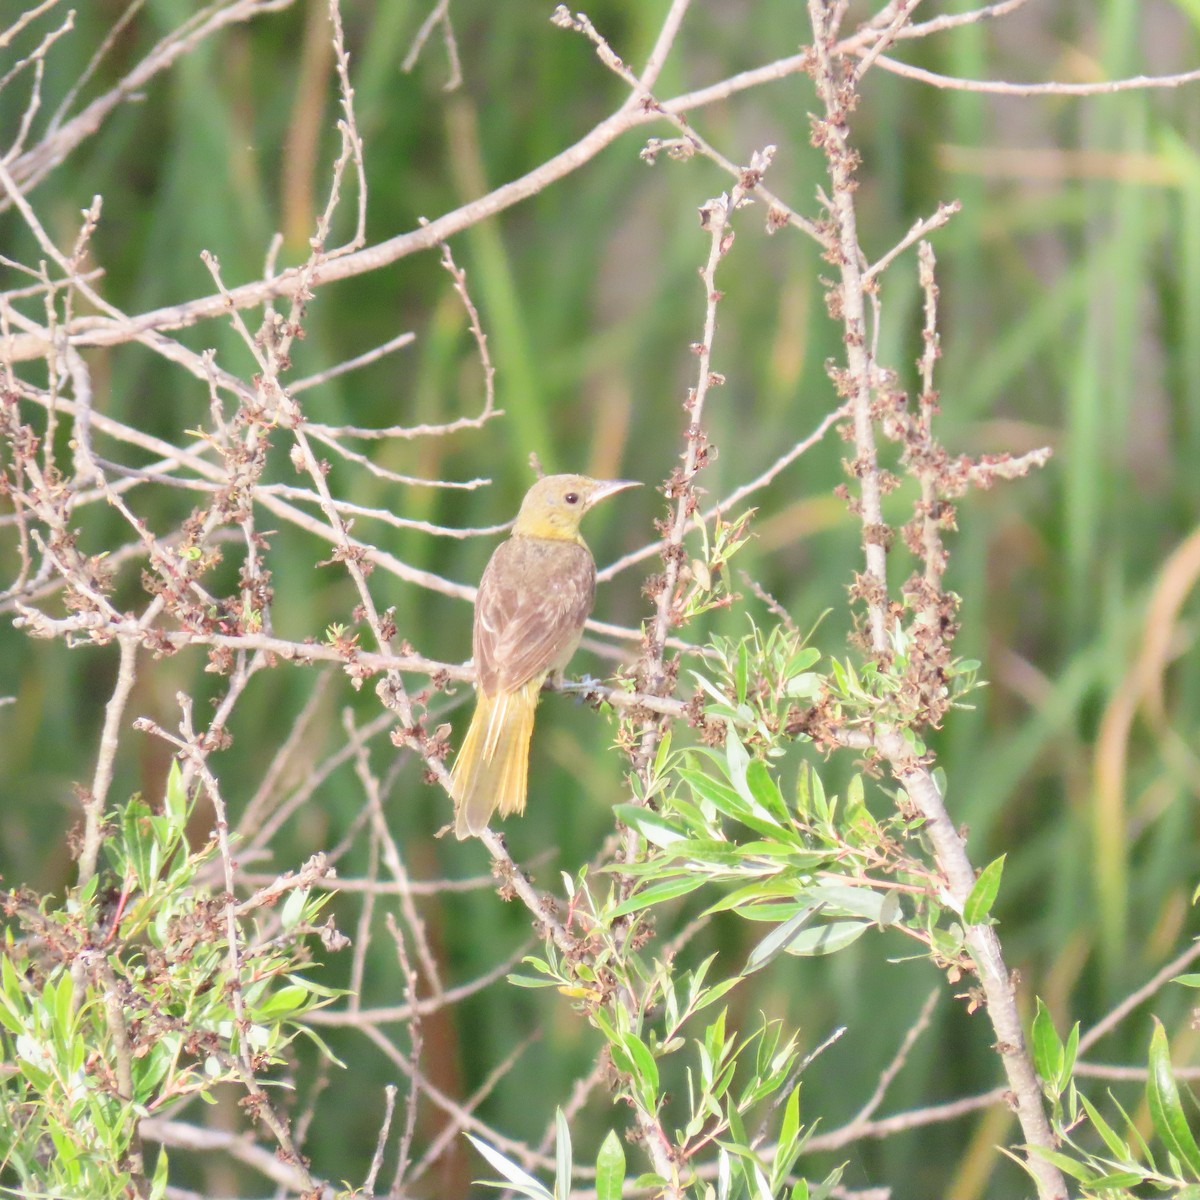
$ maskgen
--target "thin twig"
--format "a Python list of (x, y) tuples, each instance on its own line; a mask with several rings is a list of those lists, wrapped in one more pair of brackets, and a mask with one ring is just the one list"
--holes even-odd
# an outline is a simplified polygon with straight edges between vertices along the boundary
[(1175, 74), (1161, 75), (1142, 75), (1115, 80), (1075, 83), (1049, 81), (1024, 83), (966, 79), (944, 75), (881, 55), (877, 60), (877, 65), (894, 74), (942, 89), (1028, 98), (1038, 96), (1060, 96), (1083, 97), (1106, 95), (1130, 91), (1171, 90), (1200, 82), (1200, 68)]

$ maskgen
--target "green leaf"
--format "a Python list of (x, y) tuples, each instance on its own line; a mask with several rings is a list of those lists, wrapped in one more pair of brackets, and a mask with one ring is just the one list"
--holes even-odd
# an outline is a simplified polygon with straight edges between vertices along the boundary
[(623, 1035), (622, 1041), (635, 1069), (634, 1073), (643, 1085), (638, 1089), (642, 1092), (643, 1103), (647, 1109), (653, 1111), (657, 1104), (659, 1085), (659, 1073), (657, 1064), (649, 1048), (633, 1033)]
[(539, 978), (511, 973), (506, 976), (506, 981), (514, 986), (529, 989), (550, 988), (562, 986), (560, 982), (552, 979)]
[(1032, 1048), (1035, 1066), (1043, 1081), (1059, 1089), (1058, 1083), (1065, 1059), (1064, 1046), (1056, 1031), (1051, 1017), (1040, 996), (1037, 1000), (1037, 1009), (1031, 1028)]
[(987, 921), (999, 889), (1006, 855), (1002, 855), (986, 866), (976, 880), (964, 904), (963, 917), (967, 924), (976, 925)]
[(1169, 1043), (1162, 1023), (1155, 1016), (1149, 1056), (1149, 1077), (1147, 1083), (1147, 1098), (1152, 1124), (1166, 1147), (1195, 1178), (1200, 1178), (1200, 1151), (1184, 1114), (1170, 1059)]
[(1030, 1144), (1025, 1147), (1027, 1152), (1055, 1165), (1065, 1174), (1085, 1184), (1091, 1183), (1095, 1179), (1096, 1172), (1064, 1153), (1034, 1144)]
[[(713, 778), (703, 771), (682, 766), (678, 771), (679, 777), (691, 787), (696, 797), (711, 804), (717, 811), (746, 825), (767, 838), (777, 841), (782, 837), (791, 845), (801, 845), (799, 834), (791, 825), (790, 818), (784, 825), (758, 804), (743, 781), (740, 791)], [(727, 771), (730, 764), (722, 757), (717, 759), (718, 770)], [(699, 758), (701, 751), (696, 750), (692, 754)]]
[(46, 988), (48, 1005), (46, 1009), (53, 1014), (56, 1025), (56, 1033), (63, 1041), (74, 1034), (73, 1004), (74, 982), (69, 972), (63, 971), (55, 988), (48, 982)]
[(169, 1181), (168, 1162), (168, 1155), (165, 1147), (160, 1146), (157, 1155), (150, 1196), (150, 1200), (161, 1200), (161, 1197), (165, 1196)]
[(770, 1185), (761, 1167), (757, 1161), (750, 1161), (748, 1165), (752, 1173), (758, 1200), (774, 1200)]
[(1118, 1160), (1129, 1161), (1132, 1157), (1129, 1147), (1116, 1133), (1099, 1112), (1087, 1098), (1081, 1092), (1080, 1100), (1091, 1123), (1104, 1141), (1112, 1155)]
[(621, 1140), (615, 1132), (610, 1130), (601, 1145), (596, 1161), (596, 1200), (621, 1200), (624, 1180), (626, 1162)]
[(466, 1137), (486, 1160), (501, 1174), (506, 1183), (502, 1184), (486, 1181), (478, 1181), (490, 1186), (502, 1187), (507, 1186), (532, 1200), (554, 1200), (553, 1195), (534, 1178), (505, 1156), (481, 1140), (468, 1133)]
[(704, 875), (689, 874), (676, 877), (642, 889), (607, 913), (611, 920), (653, 905), (690, 893), (703, 885), (707, 880)]
[(793, 900), (787, 901), (767, 901), (744, 904), (737, 910), (740, 917), (746, 920), (772, 924), (778, 924), (790, 918), (796, 910), (797, 902)]
[[(728, 894), (705, 910), (705, 915), (725, 911), (741, 909), (746, 906), (764, 901), (794, 902), (798, 887), (794, 880), (786, 879), (765, 879), (738, 888)], [(817, 863), (824, 863), (828, 857), (824, 855), (816, 855)]]
[(299, 924), (303, 915), (305, 906), (309, 896), (310, 888), (298, 888), (292, 890), (283, 904), (281, 912), (281, 922), (284, 932), (290, 932)]
[(670, 757), (672, 740), (671, 731), (668, 727), (663, 733), (656, 753), (653, 774), (660, 777), (665, 771)]
[(753, 799), (764, 812), (782, 824), (790, 824), (790, 818), (778, 784), (772, 776), (765, 762), (760, 759), (753, 759), (746, 769), (745, 783)]
[(321, 1054), (334, 1065), (345, 1070), (345, 1063), (335, 1054), (330, 1046), (315, 1031), (311, 1026), (298, 1023), (295, 1028), (298, 1035), (302, 1035), (315, 1045)]
[(819, 661), (820, 653), (815, 647), (803, 646), (794, 653), (788, 662), (785, 673), (789, 676), (805, 671)]
[(790, 677), (785, 684), (784, 692), (791, 699), (813, 699), (819, 694), (822, 678), (819, 674), (812, 672), (802, 672)]
[(748, 801), (752, 799), (746, 784), (746, 774), (751, 760), (733, 725), (729, 723), (726, 727), (726, 739), (725, 752), (728, 775), (739, 796)]
[(773, 1192), (778, 1192), (783, 1185), (801, 1151), (799, 1106), (800, 1088), (797, 1084), (788, 1096), (786, 1103), (771, 1171), (771, 1186)]
[(797, 956), (816, 956), (834, 953), (850, 945), (869, 929), (873, 927), (873, 923), (854, 921), (833, 921), (814, 928), (803, 930), (784, 948), (785, 952)]
[(797, 809), (803, 816), (813, 816), (819, 823), (828, 824), (833, 820), (834, 806), (827, 798), (823, 783), (819, 775), (811, 765), (806, 763), (801, 768), (797, 782)]
[(741, 974), (745, 976), (759, 970), (779, 954), (792, 939), (798, 935), (803, 928), (819, 910), (819, 905), (804, 905), (786, 921), (762, 939), (749, 956)]
[(885, 894), (883, 904), (878, 919), (878, 923), (882, 929), (899, 923), (902, 915), (902, 907), (899, 893), (895, 891), (890, 891)]
[(613, 811), (619, 820), (640, 834), (653, 844), (662, 848), (669, 848), (681, 841), (686, 840), (686, 834), (665, 817), (646, 808), (631, 804), (615, 805)]
[(722, 694), (712, 682), (695, 670), (690, 670), (690, 674), (694, 677), (698, 685), (719, 705), (728, 709), (731, 705), (728, 697)]
[(727, 1009), (722, 1009), (715, 1019), (705, 1030), (702, 1044), (713, 1064), (718, 1063), (723, 1057), (726, 1044), (726, 1025)]
[(732, 1179), (731, 1174), (731, 1160), (728, 1152), (723, 1146), (718, 1153), (717, 1200), (728, 1200), (731, 1194)]
[(172, 829), (181, 834), (186, 830), (188, 801), (186, 790), (183, 785), (182, 773), (178, 760), (173, 758), (170, 768), (164, 796), (164, 813)]
[(1132, 1119), (1119, 1102), (1110, 1092), (1109, 1097), (1124, 1121), (1130, 1143), (1134, 1148), (1134, 1154), (1135, 1160), (1144, 1161), (1153, 1165), (1153, 1157), (1149, 1147)]
[(260, 1021), (290, 1016), (305, 1007), (311, 994), (310, 990), (299, 984), (289, 984), (268, 995), (258, 1004), (253, 1006), (253, 1018)]
[(736, 698), (739, 705), (746, 703), (749, 673), (749, 648), (746, 641), (742, 641), (738, 648), (737, 662), (734, 677)]
[(722, 840), (714, 839), (691, 839), (684, 845), (676, 845), (673, 849), (674, 856), (695, 864), (746, 871), (750, 873), (745, 852), (741, 847)]
[(133, 797), (126, 804), (122, 814), (123, 848), (128, 862), (133, 871), (136, 882), (142, 891), (148, 890), (153, 881), (150, 866), (150, 847), (146, 832), (149, 827), (150, 811), (141, 798)]
[(609, 1043), (611, 1048), (615, 1050), (619, 1047), (620, 1036), (602, 1007), (598, 1007), (591, 1013), (591, 1019)]
[[(718, 811), (741, 820), (748, 810), (744, 801), (733, 788), (696, 767), (679, 767), (679, 778), (688, 784), (698, 799), (709, 801)], [(689, 751), (689, 761), (702, 761), (702, 756), (713, 754), (704, 747)], [(725, 757), (720, 757), (716, 762), (722, 773), (726, 767)]]
[(561, 1108), (556, 1108), (556, 1183), (555, 1192), (556, 1200), (569, 1200), (571, 1187), (572, 1167), (572, 1150), (570, 1129)]
[(1080, 1024), (1077, 1020), (1068, 1037), (1064, 1054), (1064, 1059), (1058, 1081), (1060, 1090), (1065, 1090), (1070, 1082), (1073, 1073), (1078, 1050), (1078, 1046), (1080, 1034)]
[(882, 926), (889, 923), (884, 920), (888, 894), (882, 894), (871, 889), (838, 884), (828, 884), (813, 887), (806, 893), (811, 900), (822, 902), (829, 913), (864, 918)]
[[(1128, 1189), (1146, 1181), (1145, 1172), (1119, 1171), (1097, 1177), (1090, 1181), (1090, 1186), (1093, 1190), (1108, 1189)], [(1173, 1200), (1183, 1200), (1186, 1191), (1191, 1189), (1173, 1192)]]
[(720, 999), (736, 986), (740, 981), (741, 977), (736, 975), (719, 982), (698, 993), (691, 1005), (691, 1012), (698, 1013)]

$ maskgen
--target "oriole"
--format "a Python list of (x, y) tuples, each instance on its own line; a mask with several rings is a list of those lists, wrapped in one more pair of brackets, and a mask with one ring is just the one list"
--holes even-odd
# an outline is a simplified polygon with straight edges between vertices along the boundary
[(475, 713), (452, 772), (452, 793), (456, 809), (455, 834), (460, 839), (482, 833), (495, 809), (503, 816), (525, 810), (529, 747), (540, 690), (548, 675), (562, 672), (576, 649), (595, 596), (595, 563), (579, 532), (581, 517), (597, 502), (636, 483), (629, 481), (599, 481), (580, 475), (554, 475), (538, 479), (525, 496), (510, 537), (497, 548), (484, 571), (475, 601), (473, 645), (477, 690)]

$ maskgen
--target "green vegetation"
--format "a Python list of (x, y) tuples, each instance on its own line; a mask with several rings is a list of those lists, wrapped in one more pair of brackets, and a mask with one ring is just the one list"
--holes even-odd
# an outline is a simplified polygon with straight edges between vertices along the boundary
[[(939, 409), (927, 441), (919, 426), (929, 300), (914, 241), (879, 273), (867, 305), (878, 443), (889, 537), (887, 653), (873, 652), (862, 535), (854, 444), (828, 419), (852, 383), (837, 254), (797, 227), (654, 112), (527, 195), (431, 245), (350, 270), (313, 255), (337, 159), (346, 152), (324, 252), (355, 238), (360, 190), (327, 5), (273, 0), (76, 5), (49, 2), (0, 47), (0, 697), (0, 904), (0, 1194), (69, 1196), (325, 1194), (480, 1195), (484, 1177), (525, 1196), (762, 1196), (980, 1200), (1033, 1193), (972, 939), (998, 935), (1058, 1145), (1033, 1151), (1086, 1196), (1186, 1195), (1199, 1185), (1192, 944), (1198, 875), (1200, 480), (1200, 82), (1095, 95), (984, 95), (870, 68), (848, 122), (864, 268), (952, 199), (962, 205), (926, 235), (936, 253)], [(630, 89), (580, 29), (557, 27), (549, 6), (455, 0), (448, 9), (462, 86), (440, 24), (404, 71), (426, 9), (396, 0), (343, 3), (345, 50), (366, 182), (365, 247), (381, 247), (548, 163), (621, 107)], [(531, 478), (530, 454), (545, 468), (648, 483), (588, 519), (600, 576), (596, 620), (570, 670), (599, 680), (543, 695), (532, 750), (529, 814), (502, 827), (510, 853), (558, 907), (535, 918), (510, 867), (477, 841), (434, 837), (453, 817), (435, 765), (459, 743), (469, 711), (470, 589)], [(1080, 6), (1029, 5), (891, 45), (887, 57), (953, 79), (1078, 83), (1191, 70), (1200, 59), (1200, 8), (1187, 0), (1104, 0)], [(688, 106), (689, 129), (742, 168), (764, 151), (762, 185), (805, 220), (830, 220), (814, 68)], [(795, 54), (814, 39), (804, 5), (690, 5), (652, 91), (663, 102)], [(923, 570), (921, 447), (972, 457), (1053, 450), (1040, 470), (961, 489), (941, 526), (948, 641), (908, 577)], [(877, 742), (882, 729), (924, 763), (978, 874), (967, 889), (948, 888), (929, 818)], [(586, 17), (635, 74), (653, 51), (669, 6), (604, 0)], [(310, 271), (306, 303), (224, 309), (205, 250), (230, 293), (287, 266)], [(72, 120), (186, 28), (197, 35), (71, 143)], [(642, 639), (665, 594), (682, 642), (674, 690), (659, 687)], [(683, 547), (670, 563), (648, 548), (677, 521), (686, 454), (701, 520), (678, 518)], [(121, 333), (121, 319), (217, 296), (202, 318)], [(718, 248), (696, 213), (736, 185), (747, 192)], [(623, 694), (654, 691), (688, 706), (662, 726)], [(411, 340), (353, 370), (336, 368), (410, 332)], [(495, 374), (492, 412), (475, 311)], [(903, 390), (913, 425), (882, 409)], [(700, 438), (683, 409), (703, 389)]]

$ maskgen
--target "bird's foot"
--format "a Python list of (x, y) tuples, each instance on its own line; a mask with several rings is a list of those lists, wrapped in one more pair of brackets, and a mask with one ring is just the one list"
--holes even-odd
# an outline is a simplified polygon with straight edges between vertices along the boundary
[(593, 677), (585, 675), (576, 680), (559, 680), (559, 687), (564, 692), (574, 694), (580, 700), (585, 700), (596, 693), (598, 688), (603, 685), (603, 681)]

